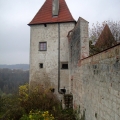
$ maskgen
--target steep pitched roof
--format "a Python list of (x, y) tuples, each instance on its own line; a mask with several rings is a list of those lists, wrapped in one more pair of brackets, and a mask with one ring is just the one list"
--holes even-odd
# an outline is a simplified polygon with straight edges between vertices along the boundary
[(112, 34), (108, 25), (106, 24), (102, 32), (97, 41), (95, 45), (97, 48), (105, 49), (110, 47), (116, 44), (116, 42)]
[(52, 23), (67, 22), (75, 22), (75, 21), (70, 12), (65, 1), (66, 0), (59, 0), (59, 15), (57, 17), (53, 17), (52, 14), (52, 1), (54, 0), (46, 0), (45, 2), (38, 12), (32, 20), (28, 25), (32, 25), (46, 23)]

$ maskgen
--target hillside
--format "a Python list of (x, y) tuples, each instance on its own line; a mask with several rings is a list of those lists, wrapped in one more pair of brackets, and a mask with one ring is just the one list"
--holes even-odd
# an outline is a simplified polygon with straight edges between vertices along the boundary
[(29, 70), (29, 64), (17, 64), (9, 65), (3, 64), (5, 65), (0, 64), (0, 68), (4, 68), (13, 69), (18, 69), (25, 70)]
[(19, 86), (29, 82), (29, 71), (24, 71), (19, 69), (15, 69), (13, 70), (6, 68), (2, 68), (4, 69), (0, 69), (0, 95), (2, 91), (2, 93), (4, 93), (8, 94), (9, 93), (13, 93), (18, 91)]

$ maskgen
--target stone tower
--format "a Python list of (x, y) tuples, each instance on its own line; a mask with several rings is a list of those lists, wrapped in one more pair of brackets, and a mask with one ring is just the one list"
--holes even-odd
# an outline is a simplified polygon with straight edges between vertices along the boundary
[(76, 22), (73, 18), (69, 10), (65, 1), (66, 0), (45, 0), (45, 2), (43, 5), (32, 20), (28, 25), (30, 26), (30, 79), (29, 77), (30, 83), (33, 81), (39, 83), (45, 87), (50, 87), (54, 88), (56, 93), (61, 92), (60, 89), (65, 87), (66, 88), (66, 92), (69, 92), (69, 61), (69, 51), (67, 35), (70, 30), (74, 28)]

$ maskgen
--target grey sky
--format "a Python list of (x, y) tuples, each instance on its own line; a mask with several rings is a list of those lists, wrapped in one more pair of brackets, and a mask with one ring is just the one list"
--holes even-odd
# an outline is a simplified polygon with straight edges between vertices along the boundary
[[(14, 64), (29, 63), (29, 58), (30, 30), (29, 26), (26, 25), (29, 23), (40, 8), (44, 2), (46, 0), (0, 0), (0, 64)], [(87, 20), (91, 26), (92, 23), (101, 22), (105, 20), (107, 20), (120, 21), (120, 0), (66, 0), (68, 6), (75, 20), (77, 20), (79, 16)]]

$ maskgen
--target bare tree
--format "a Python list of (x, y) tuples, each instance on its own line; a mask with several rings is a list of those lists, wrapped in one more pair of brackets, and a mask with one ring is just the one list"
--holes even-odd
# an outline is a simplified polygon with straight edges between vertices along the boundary
[(116, 22), (118, 21), (115, 22), (113, 21), (108, 21), (107, 23), (113, 35), (115, 40), (118, 42), (120, 42), (120, 21)]
[(115, 40), (118, 42), (120, 42), (120, 21), (112, 21), (108, 20), (108, 21), (101, 22), (103, 23), (101, 25), (98, 21), (97, 23), (92, 25), (92, 28), (89, 29), (89, 38), (92, 42), (96, 42), (103, 30), (106, 24), (108, 25), (111, 31), (112, 35), (113, 35)]
[[(115, 45), (116, 44), (120, 42), (120, 21), (116, 21), (116, 22), (108, 20), (108, 21), (101, 22), (103, 23), (101, 25), (98, 21), (97, 23), (92, 25), (92, 26), (89, 30), (89, 39), (90, 55), (92, 55), (98, 53), (103, 50), (110, 47)], [(105, 29), (105, 26), (109, 26), (107, 27), (107, 31), (109, 29), (108, 33)], [(104, 42), (103, 44), (100, 42)], [(99, 45), (101, 44), (102, 46)]]

